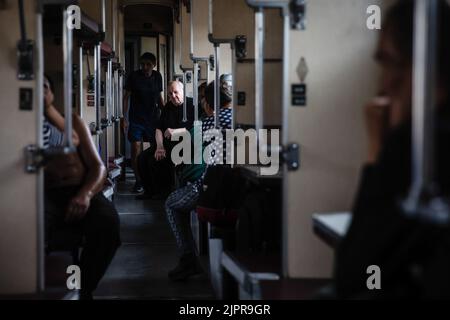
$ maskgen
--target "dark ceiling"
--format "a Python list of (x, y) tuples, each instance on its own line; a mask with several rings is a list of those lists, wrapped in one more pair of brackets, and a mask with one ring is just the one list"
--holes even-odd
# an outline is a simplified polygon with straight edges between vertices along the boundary
[(145, 34), (152, 33), (173, 34), (173, 14), (172, 9), (166, 6), (143, 4), (145, 5), (130, 5), (125, 7), (125, 14), (124, 18), (125, 26), (125, 33), (130, 34)]

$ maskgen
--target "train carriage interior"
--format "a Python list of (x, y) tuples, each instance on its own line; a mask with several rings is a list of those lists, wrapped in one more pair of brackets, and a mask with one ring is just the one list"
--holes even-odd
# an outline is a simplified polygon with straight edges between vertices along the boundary
[(450, 97), (449, 41), (450, 1), (441, 0), (0, 0), (0, 83), (2, 112), (0, 118), (0, 300), (302, 300), (450, 298), (450, 241), (449, 159)]

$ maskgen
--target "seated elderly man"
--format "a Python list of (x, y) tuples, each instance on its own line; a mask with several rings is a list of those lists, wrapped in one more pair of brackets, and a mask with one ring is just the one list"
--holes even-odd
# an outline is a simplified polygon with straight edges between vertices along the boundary
[(183, 122), (184, 91), (183, 84), (178, 81), (173, 81), (169, 83), (168, 90), (169, 102), (162, 108), (162, 112), (157, 127), (155, 134), (155, 138), (156, 142), (139, 156), (138, 163), (138, 169), (141, 176), (145, 194), (136, 196), (136, 199), (149, 199), (154, 198), (165, 199), (172, 190), (174, 183), (174, 166), (170, 158), (171, 150), (177, 142), (171, 142), (172, 135), (178, 131), (184, 130), (193, 126), (194, 116), (194, 108), (192, 98), (187, 98), (187, 121)]

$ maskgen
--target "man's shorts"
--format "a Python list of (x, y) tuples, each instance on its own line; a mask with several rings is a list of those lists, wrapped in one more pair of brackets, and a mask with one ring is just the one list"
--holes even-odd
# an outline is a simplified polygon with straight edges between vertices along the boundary
[(154, 139), (155, 133), (155, 129), (153, 126), (147, 125), (138, 124), (134, 123), (130, 123), (128, 129), (128, 140), (131, 142), (153, 142), (155, 138)]

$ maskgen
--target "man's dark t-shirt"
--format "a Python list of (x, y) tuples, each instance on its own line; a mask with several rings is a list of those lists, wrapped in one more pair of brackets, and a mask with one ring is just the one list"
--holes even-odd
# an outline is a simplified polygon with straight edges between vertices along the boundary
[(162, 75), (157, 71), (153, 70), (150, 77), (147, 77), (142, 70), (138, 70), (131, 73), (127, 80), (125, 88), (126, 90), (131, 92), (131, 97), (129, 113), (129, 122), (144, 125), (149, 125), (153, 126), (156, 124), (158, 115), (157, 105), (159, 100), (159, 94), (163, 91), (162, 84)]
[[(183, 123), (183, 105), (175, 106), (172, 102), (168, 102), (162, 109), (162, 112), (156, 128), (161, 130), (162, 134), (169, 128), (174, 129), (185, 128), (188, 130), (193, 127), (194, 119), (194, 115), (193, 98), (186, 98), (187, 102), (187, 121)], [(166, 139), (164, 139), (164, 143), (165, 147), (171, 149), (172, 146), (178, 142), (171, 143)]]
[(160, 119), (158, 122), (157, 127), (159, 129), (164, 133), (166, 129), (171, 128), (173, 129), (184, 128), (190, 129), (193, 125), (194, 117), (193, 98), (186, 98), (187, 102), (187, 122), (183, 122), (183, 105), (176, 106), (171, 102), (169, 102), (163, 107)]

